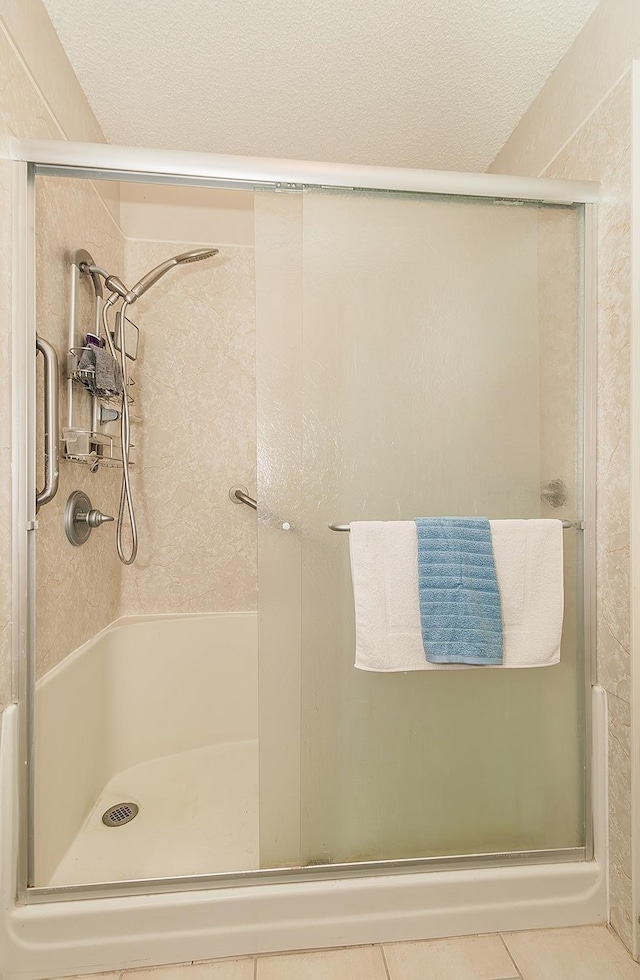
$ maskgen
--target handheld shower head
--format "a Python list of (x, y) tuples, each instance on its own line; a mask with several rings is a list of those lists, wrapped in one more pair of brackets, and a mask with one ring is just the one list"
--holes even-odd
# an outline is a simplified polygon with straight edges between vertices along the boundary
[(143, 276), (129, 291), (126, 295), (126, 301), (130, 304), (134, 302), (174, 266), (203, 260), (215, 256), (219, 251), (216, 247), (207, 249), (194, 249), (171, 258), (162, 263)]
[(174, 257), (175, 264), (183, 264), (195, 262), (212, 257), (218, 253), (220, 249), (214, 248), (208, 249), (195, 249)]

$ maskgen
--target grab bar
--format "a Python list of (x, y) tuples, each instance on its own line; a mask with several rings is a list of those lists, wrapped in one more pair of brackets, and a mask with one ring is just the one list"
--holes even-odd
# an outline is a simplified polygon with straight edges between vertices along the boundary
[(229, 496), (234, 503), (240, 502), (245, 504), (255, 510), (257, 510), (257, 500), (251, 497), (248, 493), (246, 487), (242, 486), (233, 486), (229, 492)]
[[(574, 527), (579, 530), (583, 530), (584, 526), (583, 522), (574, 522), (567, 520), (563, 520), (561, 521), (563, 529), (569, 529)], [(351, 529), (350, 524), (328, 524), (328, 528), (333, 531), (344, 532), (349, 532)]]
[(41, 491), (36, 491), (36, 513), (44, 505), (52, 500), (57, 493), (59, 481), (59, 447), (58, 443), (59, 427), (59, 381), (58, 360), (56, 352), (52, 345), (36, 334), (36, 351), (42, 354), (44, 361), (44, 452), (45, 484)]

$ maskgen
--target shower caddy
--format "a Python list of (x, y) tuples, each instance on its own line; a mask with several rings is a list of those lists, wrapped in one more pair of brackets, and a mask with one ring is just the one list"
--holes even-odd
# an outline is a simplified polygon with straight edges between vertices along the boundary
[[(91, 280), (95, 301), (95, 321), (91, 328), (96, 335), (100, 335), (103, 291), (99, 276), (86, 272), (81, 266), (95, 266), (94, 259), (86, 249), (77, 249), (70, 256), (70, 302), (67, 362), (67, 423), (62, 430), (64, 459), (88, 464), (93, 472), (101, 465), (122, 467), (122, 446), (119, 432), (110, 431), (111, 426), (121, 418), (120, 397), (99, 397), (92, 393), (88, 385), (91, 369), (81, 369), (79, 365), (83, 352), (88, 348), (85, 339), (88, 331), (79, 321), (78, 310), (80, 284), (83, 278)], [(91, 416), (90, 425), (83, 425), (80, 420), (82, 391), (86, 391), (90, 399)], [(135, 338), (133, 344), (127, 346), (126, 356), (133, 361), (137, 360), (138, 328), (128, 320), (129, 335)], [(113, 336), (114, 347), (120, 350), (118, 333)], [(135, 402), (131, 392), (127, 390), (126, 395), (129, 405)], [(135, 385), (134, 378), (127, 378), (127, 389)], [(130, 420), (137, 422), (141, 419), (130, 412)], [(130, 464), (135, 463), (135, 452), (131, 453)], [(136, 450), (132, 442), (130, 450)]]

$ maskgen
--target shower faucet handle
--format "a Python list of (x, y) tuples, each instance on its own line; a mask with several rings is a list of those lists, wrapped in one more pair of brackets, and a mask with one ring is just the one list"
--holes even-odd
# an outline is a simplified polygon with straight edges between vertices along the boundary
[(75, 518), (75, 521), (81, 523), (86, 523), (91, 528), (96, 528), (107, 522), (114, 522), (114, 517), (106, 515), (97, 509), (92, 509), (85, 513), (78, 513)]
[(68, 540), (75, 546), (80, 546), (88, 540), (92, 530), (108, 522), (113, 522), (114, 518), (92, 507), (91, 502), (86, 493), (80, 490), (72, 492), (67, 501), (64, 517), (64, 526)]

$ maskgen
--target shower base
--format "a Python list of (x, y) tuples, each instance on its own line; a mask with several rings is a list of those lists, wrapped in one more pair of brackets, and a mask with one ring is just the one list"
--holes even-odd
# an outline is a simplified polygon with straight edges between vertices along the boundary
[[(16, 904), (18, 836), (18, 713), (15, 706), (3, 712), (0, 745), (0, 937), (0, 975), (31, 980), (131, 968), (266, 952), (599, 923), (607, 920), (605, 851), (606, 783), (606, 698), (602, 689), (594, 689), (594, 783), (596, 860), (589, 862), (490, 868), (363, 878), (251, 885), (96, 898), (79, 896), (74, 901), (58, 902), (54, 893), (45, 902)], [(136, 826), (139, 816), (127, 826), (103, 831), (114, 837)]]
[[(55, 886), (102, 881), (125, 880), (248, 870), (259, 868), (258, 805), (258, 740), (250, 740), (205, 747), (143, 762), (119, 773), (106, 785), (83, 826), (62, 859), (48, 884)], [(134, 820), (122, 826), (108, 828), (102, 821), (103, 812), (119, 801), (136, 802), (140, 809)]]

